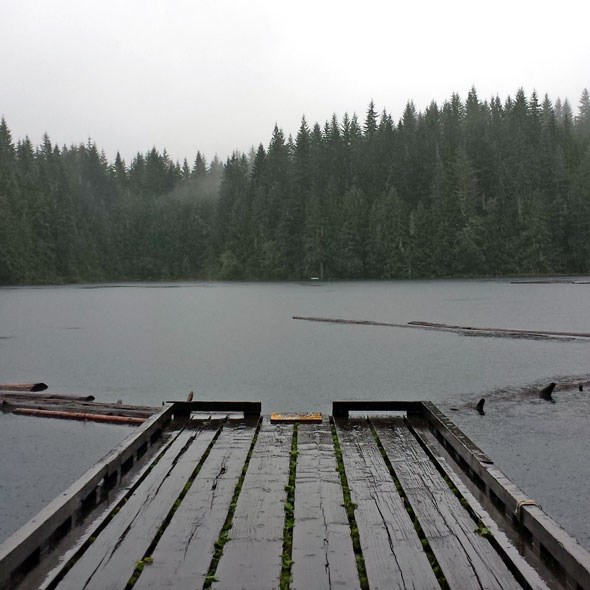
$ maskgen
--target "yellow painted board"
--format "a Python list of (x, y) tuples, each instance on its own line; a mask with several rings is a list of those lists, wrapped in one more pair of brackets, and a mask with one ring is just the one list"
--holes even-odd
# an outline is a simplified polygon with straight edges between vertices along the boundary
[(290, 413), (286, 414), (280, 413), (271, 413), (271, 423), (293, 423), (297, 422), (308, 423), (322, 423), (323, 419), (322, 413)]

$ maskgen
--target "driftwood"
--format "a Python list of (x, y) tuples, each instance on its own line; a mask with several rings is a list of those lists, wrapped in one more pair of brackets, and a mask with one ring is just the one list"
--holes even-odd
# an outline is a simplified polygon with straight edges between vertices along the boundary
[(0, 391), (11, 391), (34, 392), (38, 392), (46, 390), (49, 387), (44, 383), (24, 383), (20, 384), (0, 384)]
[(56, 411), (39, 409), (25, 408), (16, 408), (12, 413), (23, 415), (27, 415), (41, 417), (46, 417), (89, 421), (124, 424), (142, 424), (147, 418), (100, 414), (85, 412), (80, 412)]
[(484, 410), (485, 398), (481, 398), (477, 405), (476, 404), (476, 409), (479, 413), (481, 415), (485, 415), (485, 414)]
[(552, 382), (547, 386), (540, 391), (540, 397), (545, 400), (550, 401), (554, 403), (554, 399), (552, 397), (552, 393), (556, 386), (556, 383)]
[(34, 393), (27, 391), (0, 391), (0, 400), (5, 399), (23, 399), (44, 401), (45, 400), (57, 400), (80, 401), (94, 401), (95, 397), (91, 395), (58, 394), (44, 394)]
[(511, 284), (582, 284), (582, 285), (586, 284), (590, 284), (590, 281), (580, 281), (564, 279), (552, 279), (550, 280), (525, 280), (511, 281)]
[(590, 333), (584, 332), (572, 332), (529, 330), (497, 328), (477, 327), (453, 325), (416, 321), (411, 321), (408, 325), (429, 329), (470, 333), (481, 333), (485, 335), (493, 335), (519, 337), (519, 336), (530, 337), (554, 337), (561, 338), (565, 337), (572, 338), (590, 338)]
[(413, 329), (419, 329), (450, 332), (468, 336), (523, 338), (532, 339), (569, 340), (576, 338), (585, 339), (590, 339), (590, 333), (545, 331), (514, 329), (477, 327), (453, 325), (420, 321), (412, 321), (405, 324), (372, 321), (370, 320), (353, 320), (337, 318), (332, 318), (297, 316), (292, 316), (292, 319), (308, 321), (338, 324), (347, 324), (371, 326), (380, 326)]
[(37, 399), (10, 397), (0, 395), (0, 410), (7, 412), (12, 412), (16, 413), (16, 409), (22, 409), (34, 411), (39, 410), (53, 412), (66, 412), (96, 414), (144, 419), (149, 417), (158, 412), (160, 408), (145, 406), (138, 406), (110, 403), (102, 403), (90, 401), (78, 401), (74, 399), (57, 399), (47, 398)]

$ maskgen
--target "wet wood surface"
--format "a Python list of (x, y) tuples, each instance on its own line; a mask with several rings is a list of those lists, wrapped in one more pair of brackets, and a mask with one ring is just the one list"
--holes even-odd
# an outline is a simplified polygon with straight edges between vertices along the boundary
[(78, 413), (91, 413), (118, 416), (148, 418), (159, 412), (162, 408), (146, 406), (136, 406), (114, 403), (105, 403), (93, 401), (93, 396), (73, 396), (56, 394), (49, 396), (42, 394), (18, 392), (14, 393), (0, 392), (0, 411), (14, 411), (18, 409), (45, 410)]
[(360, 419), (335, 420), (352, 501), (356, 505), (355, 516), (360, 538), (369, 586), (373, 590), (384, 590), (412, 588), (435, 589), (440, 588), (417, 533), (400, 496), (366, 420)]
[(500, 588), (515, 589), (520, 587), (488, 540), (477, 532), (477, 524), (465, 509), (401, 418), (371, 420), (397, 477), (442, 570), (450, 587), (459, 590), (464, 588), (483, 589)]
[[(369, 589), (440, 589), (436, 574), (442, 572), (450, 589), (511, 589), (521, 587), (499, 557), (498, 548), (474, 530), (478, 526), (450, 487), (449, 483), (402, 418), (334, 418), (335, 444), (330, 423), (297, 425), (297, 451), (292, 454), (293, 424), (271, 424), (269, 418), (192, 419), (186, 428), (175, 434), (142, 478), (130, 488), (127, 500), (112, 512), (75, 563), (64, 565), (64, 575), (52, 574), (57, 590), (122, 590), (135, 575), (134, 590), (160, 589), (193, 590), (211, 584), (212, 590), (290, 588), (294, 590), (360, 589), (361, 584), (351, 527), (356, 527)], [(293, 503), (292, 550), (283, 558), (290, 464), (296, 468)], [(340, 447), (355, 520), (349, 520), (337, 460), (336, 443)], [(429, 560), (427, 544), (441, 569)], [(223, 547), (217, 565), (214, 557), (219, 547)], [(283, 562), (291, 568), (283, 572)], [(135, 570), (139, 561), (143, 571)], [(543, 588), (535, 582), (530, 587)]]
[(360, 588), (349, 522), (344, 506), (344, 499), (337, 467), (330, 424), (325, 423), (317, 426), (300, 424), (298, 428), (297, 461), (294, 510), (295, 524), (293, 533), (292, 566), (292, 588), (298, 590), (319, 590), (335, 588)]
[[(533, 567), (524, 559), (521, 546), (517, 548), (510, 540), (476, 498), (462, 480), (458, 473), (453, 470), (450, 465), (452, 461), (444, 449), (439, 443), (423, 420), (409, 420), (413, 432), (418, 440), (425, 446), (452, 485), (456, 487), (469, 504), (470, 509), (485, 527), (489, 529), (494, 536), (495, 543), (503, 555), (513, 564), (514, 570), (518, 571), (518, 579), (526, 581), (525, 587), (532, 588), (536, 590), (547, 590), (547, 584)], [(534, 561), (538, 564), (538, 559), (535, 554)], [(530, 551), (527, 547), (527, 552), (530, 557)]]
[(265, 419), (260, 430), (238, 500), (229, 537), (215, 575), (217, 581), (214, 586), (215, 590), (257, 590), (279, 588), (282, 563), (283, 535), (285, 515), (284, 504), (287, 496), (286, 487), (288, 483), (291, 444), (293, 431), (293, 425), (272, 425)]
[(0, 391), (13, 391), (34, 392), (45, 391), (49, 387), (44, 383), (18, 383), (16, 384), (0, 384)]
[(185, 429), (181, 431), (141, 484), (66, 575), (58, 586), (60, 590), (112, 590), (124, 588), (134, 572), (137, 562), (141, 560), (185, 485), (214, 436), (218, 427), (210, 423), (205, 423), (197, 430)]
[(214, 553), (215, 547), (230, 508), (230, 504), (256, 430), (259, 419), (252, 418), (245, 421), (234, 421), (225, 426), (188, 492), (170, 522), (152, 555), (153, 562), (145, 568), (134, 588), (138, 590), (157, 589), (192, 590), (202, 587)]

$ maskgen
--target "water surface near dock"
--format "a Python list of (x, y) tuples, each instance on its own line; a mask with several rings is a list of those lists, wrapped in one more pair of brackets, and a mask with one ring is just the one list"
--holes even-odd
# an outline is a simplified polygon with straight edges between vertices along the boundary
[[(400, 323), (422, 321), (487, 327), (590, 332), (590, 284), (514, 284), (507, 280), (456, 280), (452, 281), (403, 281), (339, 283), (197, 283), (106, 285), (0, 289), (0, 374), (4, 382), (45, 381), (52, 392), (92, 394), (100, 401), (158, 405), (165, 399), (183, 399), (191, 389), (201, 399), (261, 399), (264, 411), (328, 411), (333, 399), (427, 399), (439, 403), (459, 397), (466, 402), (476, 401), (484, 392), (552, 381), (561, 376), (588, 374), (590, 343), (468, 337), (455, 334), (373, 326), (317, 324), (292, 320), (293, 316), (318, 316)], [(507, 413), (496, 412), (490, 398), (486, 417), (464, 411), (456, 419), (517, 483), (522, 486), (588, 547), (590, 524), (572, 517), (569, 527), (559, 506), (588, 506), (588, 487), (550, 466), (561, 465), (582, 474), (590, 470), (590, 459), (582, 453), (583, 445), (548, 444), (543, 424), (564, 421), (584, 435), (588, 410), (570, 411), (564, 398), (556, 394), (557, 404), (539, 404), (529, 413), (526, 402)], [(67, 485), (67, 473), (74, 479), (131, 430), (126, 427), (110, 427), (1, 416), (0, 444), (17, 446), (22, 455), (4, 454), (0, 468), (0, 486), (18, 500), (13, 505), (3, 501), (3, 509), (16, 519), (21, 505), (33, 512)], [(64, 440), (73, 452), (64, 461), (57, 461)], [(37, 456), (46, 469), (37, 468), (30, 457)], [(581, 394), (578, 407), (590, 407)], [(7, 524), (0, 522), (0, 536), (6, 534)], [(41, 446), (37, 434), (48, 432)], [(551, 498), (561, 499), (553, 506)]]

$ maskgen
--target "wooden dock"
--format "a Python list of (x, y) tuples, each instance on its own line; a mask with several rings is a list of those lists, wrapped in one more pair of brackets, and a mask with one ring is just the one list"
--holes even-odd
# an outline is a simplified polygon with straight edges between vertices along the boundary
[[(188, 402), (173, 404), (144, 424), (120, 447), (0, 547), (0, 589), (86, 590), (163, 589), (188, 590), (271, 589), (324, 590), (345, 589), (450, 589), (590, 588), (590, 555), (496, 469), (492, 461), (432, 404), (419, 402), (334, 402), (332, 417), (319, 423), (274, 423), (260, 414), (260, 404)], [(46, 556), (53, 551), (60, 555), (49, 568)], [(202, 412), (222, 412), (203, 417)]]

